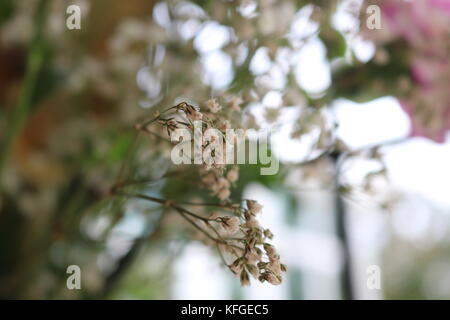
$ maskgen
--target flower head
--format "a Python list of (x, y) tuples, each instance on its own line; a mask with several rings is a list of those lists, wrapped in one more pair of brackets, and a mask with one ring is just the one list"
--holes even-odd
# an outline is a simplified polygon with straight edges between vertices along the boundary
[(218, 103), (216, 99), (213, 98), (213, 99), (208, 100), (206, 103), (207, 109), (212, 113), (218, 113), (222, 108), (219, 103)]
[(231, 217), (222, 217), (220, 218), (222, 227), (228, 235), (232, 235), (237, 233), (239, 230), (241, 222), (239, 218), (235, 216)]
[(228, 180), (228, 181), (232, 182), (236, 182), (238, 180), (239, 176), (238, 170), (237, 168), (233, 168), (228, 171), (226, 176)]
[(255, 215), (256, 214), (260, 213), (262, 210), (263, 206), (258, 203), (257, 201), (251, 200), (247, 200), (246, 203), (247, 203), (247, 207), (250, 212), (251, 213)]

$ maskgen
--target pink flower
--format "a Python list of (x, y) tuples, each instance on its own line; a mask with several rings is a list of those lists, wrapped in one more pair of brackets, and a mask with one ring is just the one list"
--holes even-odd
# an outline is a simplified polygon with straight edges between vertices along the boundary
[(396, 0), (382, 0), (375, 2), (381, 7), (383, 19), (382, 24), (384, 31), (372, 30), (367, 35), (382, 46), (385, 42), (403, 40), (407, 43), (406, 49), (410, 58), (410, 72), (412, 84), (412, 89), (404, 96), (399, 98), (402, 107), (411, 119), (412, 128), (410, 136), (422, 136), (430, 138), (437, 142), (444, 142), (446, 133), (450, 128), (450, 6), (450, 0), (414, 0), (410, 1)]
[(408, 41), (412, 46), (422, 45), (426, 45), (429, 39), (443, 36), (449, 28), (448, 17), (450, 13), (450, 0), (414, 0), (410, 1), (398, 0), (383, 0), (379, 2), (383, 16), (383, 27), (387, 27), (391, 33)]

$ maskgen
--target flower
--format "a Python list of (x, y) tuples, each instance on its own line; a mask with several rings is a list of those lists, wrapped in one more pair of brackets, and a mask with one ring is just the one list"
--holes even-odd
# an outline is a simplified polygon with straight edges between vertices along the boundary
[(275, 285), (279, 285), (281, 282), (281, 277), (278, 277), (271, 272), (266, 272), (262, 274), (261, 279), (262, 280), (268, 281), (270, 284)]
[(272, 239), (274, 235), (273, 234), (271, 231), (272, 230), (266, 229), (264, 231), (264, 236), (269, 239)]
[(256, 248), (252, 248), (251, 250), (247, 252), (245, 256), (247, 260), (248, 263), (253, 265), (254, 264), (258, 263), (261, 259), (261, 255), (254, 249)]
[(277, 259), (278, 257), (277, 251), (276, 251), (275, 247), (267, 243), (265, 243), (264, 246), (264, 248), (270, 260), (271, 259)]
[(239, 218), (235, 216), (231, 217), (221, 217), (221, 225), (222, 227), (228, 235), (232, 235), (238, 232), (240, 227), (241, 222)]
[(166, 123), (167, 131), (169, 135), (178, 128), (178, 122), (174, 119), (169, 119)]
[(255, 215), (256, 214), (260, 213), (262, 210), (263, 206), (258, 203), (257, 201), (251, 200), (247, 200), (246, 203), (247, 203), (247, 207), (250, 212), (251, 213)]
[(248, 264), (245, 266), (247, 270), (254, 278), (258, 279), (258, 278), (260, 275), (259, 269), (254, 265), (252, 264)]
[(271, 260), (266, 268), (275, 274), (281, 274), (282, 270), (281, 268), (281, 264), (278, 259), (272, 259), (272, 262)]
[(219, 112), (222, 108), (218, 102), (217, 103), (216, 99), (210, 99), (206, 101), (206, 105), (208, 109), (211, 113), (215, 113)]
[(240, 281), (242, 286), (248, 286), (250, 285), (250, 281), (249, 276), (247, 272), (248, 271), (242, 270), (240, 276)]
[(186, 114), (187, 118), (193, 121), (198, 120), (202, 120), (203, 116), (203, 114), (195, 107), (185, 102), (180, 102), (176, 107), (177, 110), (181, 110)]
[(224, 200), (228, 199), (231, 193), (229, 189), (222, 189), (217, 193), (217, 197), (221, 200), (223, 201)]
[(218, 129), (222, 131), (222, 132), (226, 132), (226, 130), (231, 128), (231, 125), (229, 120), (222, 120), (220, 121), (219, 121), (218, 125)]
[(191, 120), (193, 121), (198, 120), (202, 120), (203, 116), (203, 114), (197, 110), (192, 111), (191, 113), (187, 114), (187, 117)]
[(233, 97), (229, 103), (229, 108), (233, 111), (239, 111), (241, 110), (240, 105), (241, 104), (243, 103), (242, 99), (239, 97)]
[(253, 214), (246, 212), (244, 215), (246, 220), (245, 225), (248, 228), (260, 228), (259, 223)]
[(239, 176), (238, 169), (236, 168), (232, 168), (227, 172), (227, 176), (226, 176), (229, 182), (233, 182), (232, 183), (237, 181)]
[[(202, 235), (209, 234), (208, 239), (201, 239), (204, 241), (215, 242), (219, 251), (228, 254), (222, 257), (226, 265), (229, 255), (235, 258), (234, 262), (228, 266), (233, 273), (240, 277), (241, 284), (245, 286), (250, 284), (250, 276), (274, 284), (279, 284), (282, 280), (281, 273), (287, 269), (280, 262), (280, 257), (273, 246), (265, 242), (273, 236), (270, 230), (262, 228), (255, 216), (262, 211), (263, 206), (254, 200), (246, 200), (246, 207), (239, 203), (232, 203), (229, 198), (231, 184), (237, 181), (239, 177), (239, 170), (237, 166), (228, 167), (224, 165), (213, 163), (204, 158), (204, 163), (198, 170), (201, 184), (212, 192), (221, 202), (218, 206), (219, 210), (213, 213), (207, 218), (195, 215), (191, 216), (199, 221), (194, 222), (198, 228), (204, 231)], [(157, 114), (151, 124), (156, 123), (167, 129), (169, 134), (178, 127), (183, 125), (194, 131), (192, 127), (176, 117), (178, 112), (182, 112), (189, 120), (203, 119), (201, 132), (213, 127), (224, 131), (231, 126), (231, 121), (222, 114), (215, 114), (220, 107), (215, 99), (209, 99), (206, 104), (210, 112), (204, 115), (195, 107), (185, 102), (181, 103), (163, 112), (171, 110), (176, 114), (172, 117), (162, 118), (162, 113)], [(212, 140), (204, 140), (200, 150), (204, 150)], [(222, 150), (215, 150), (214, 157), (221, 155)], [(222, 211), (231, 211), (233, 215), (223, 215)], [(236, 137), (226, 137), (234, 141)], [(241, 100), (233, 102), (239, 104)], [(183, 214), (181, 207), (179, 212)], [(212, 153), (208, 154), (212, 157)]]
[(239, 274), (242, 270), (242, 260), (241, 258), (237, 258), (229, 267), (232, 272), (236, 274)]

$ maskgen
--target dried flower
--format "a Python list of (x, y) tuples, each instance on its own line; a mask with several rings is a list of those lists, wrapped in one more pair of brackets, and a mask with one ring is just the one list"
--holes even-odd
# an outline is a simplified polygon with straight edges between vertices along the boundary
[(257, 264), (261, 259), (261, 255), (254, 249), (256, 248), (252, 248), (251, 250), (247, 252), (245, 256), (246, 258), (248, 263), (254, 265), (252, 264)]
[(176, 109), (179, 110), (183, 111), (186, 114), (187, 118), (193, 121), (198, 120), (202, 120), (203, 116), (203, 114), (195, 107), (185, 102), (182, 102), (176, 106)]
[(222, 189), (217, 193), (217, 197), (221, 200), (223, 201), (224, 200), (228, 199), (231, 193), (229, 189)]
[(246, 203), (247, 203), (247, 207), (250, 212), (251, 213), (255, 215), (256, 214), (260, 213), (262, 210), (263, 206), (258, 203), (257, 201), (251, 200), (247, 200)]
[(240, 281), (242, 286), (248, 286), (250, 285), (250, 281), (249, 276), (247, 272), (248, 271), (242, 270), (240, 276)]
[(229, 182), (233, 182), (232, 183), (237, 181), (239, 177), (238, 169), (235, 167), (233, 168), (227, 172), (227, 178)]
[(273, 234), (269, 229), (265, 229), (264, 232), (264, 236), (269, 239), (272, 239), (274, 235)]
[(255, 278), (256, 278), (257, 280), (260, 275), (259, 269), (254, 265), (250, 264), (246, 264), (248, 265), (245, 265), (245, 267), (250, 274)]
[(219, 112), (222, 108), (219, 103), (218, 103), (216, 99), (213, 98), (213, 99), (208, 100), (206, 103), (206, 105), (208, 109), (211, 113), (215, 113)]
[(176, 130), (178, 127), (178, 122), (174, 119), (170, 119), (166, 122), (165, 126), (166, 125), (168, 135), (170, 136), (172, 132)]
[(241, 258), (237, 258), (229, 267), (232, 272), (236, 274), (239, 274), (242, 270), (242, 260)]
[(187, 114), (187, 117), (191, 120), (193, 121), (198, 120), (202, 120), (203, 116), (203, 114), (197, 110), (192, 111), (191, 113)]
[(282, 270), (281, 268), (281, 264), (278, 259), (273, 259), (273, 260), (269, 262), (266, 269), (270, 270), (272, 272), (277, 275), (281, 274)]
[[(198, 169), (200, 177), (200, 183), (209, 190), (221, 201), (219, 212), (213, 212), (207, 220), (193, 213), (189, 218), (199, 220), (194, 222), (203, 233), (209, 237), (202, 240), (209, 243), (214, 240), (219, 251), (225, 252), (236, 259), (229, 267), (232, 272), (240, 277), (241, 284), (245, 286), (250, 284), (250, 275), (257, 279), (278, 285), (281, 281), (281, 273), (285, 271), (286, 267), (280, 263), (280, 257), (273, 246), (264, 241), (274, 236), (269, 229), (262, 229), (255, 216), (262, 211), (263, 206), (254, 200), (247, 200), (245, 207), (238, 203), (232, 203), (229, 198), (231, 193), (230, 188), (232, 183), (236, 182), (239, 177), (238, 167), (227, 168), (225, 164), (217, 164), (204, 158), (205, 163)], [(195, 107), (187, 103), (183, 102), (168, 110), (175, 109), (175, 113), (180, 111), (190, 120), (203, 120), (202, 131), (211, 128), (219, 129), (224, 133), (231, 125), (230, 120), (218, 113), (221, 107), (214, 98), (205, 102), (209, 112), (204, 115)], [(180, 126), (185, 126), (193, 130), (186, 122), (173, 117), (165, 119), (159, 113), (152, 123), (158, 123), (170, 133)], [(223, 215), (222, 210), (232, 211), (235, 215), (231, 216)], [(205, 141), (201, 149), (207, 148), (212, 140)], [(234, 108), (242, 102), (236, 99), (230, 103), (235, 104)], [(214, 158), (220, 154), (222, 150), (214, 150)], [(233, 238), (222, 237), (233, 234)], [(190, 214), (180, 209), (182, 214)]]
[(219, 121), (218, 125), (218, 129), (222, 131), (222, 132), (226, 132), (226, 130), (231, 128), (231, 125), (229, 120), (222, 120), (220, 121)]
[(240, 105), (241, 104), (243, 103), (242, 99), (239, 97), (233, 97), (229, 103), (229, 108), (234, 111), (239, 111), (241, 110)]
[(230, 184), (228, 180), (222, 177), (221, 177), (217, 180), (217, 184), (216, 185), (218, 189), (225, 189), (230, 187)]
[(245, 226), (248, 228), (259, 228), (259, 223), (253, 214), (248, 213), (250, 212), (245, 212), (244, 215), (246, 222), (245, 221)]
[(263, 273), (260, 279), (260, 280), (267, 281), (271, 284), (274, 285), (279, 285), (281, 282), (281, 277), (279, 277), (270, 272), (267, 272)]
[(274, 246), (271, 245), (267, 243), (264, 243), (263, 247), (266, 252), (268, 256), (268, 257), (273, 259), (277, 258), (277, 252)]
[(221, 220), (221, 225), (222, 227), (228, 235), (232, 235), (238, 232), (241, 222), (239, 218), (235, 216), (231, 217), (224, 217), (220, 218)]

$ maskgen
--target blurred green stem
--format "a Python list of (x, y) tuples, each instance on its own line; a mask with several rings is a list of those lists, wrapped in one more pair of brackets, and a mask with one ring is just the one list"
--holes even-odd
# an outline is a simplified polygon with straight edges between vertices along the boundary
[(340, 185), (341, 166), (343, 159), (343, 154), (336, 151), (330, 155), (334, 164), (335, 174), (335, 189), (334, 193), (335, 201), (334, 203), (335, 207), (335, 216), (336, 234), (340, 241), (342, 246), (342, 268), (340, 276), (340, 284), (342, 299), (347, 300), (351, 300), (355, 299), (352, 275), (352, 257), (349, 238), (348, 237), (348, 229), (347, 214), (341, 191)]
[(43, 41), (43, 31), (45, 24), (46, 16), (47, 0), (40, 0), (35, 13), (34, 24), (34, 35), (28, 50), (29, 51), (27, 59), (25, 75), (21, 93), (17, 105), (12, 109), (9, 123), (11, 124), (5, 135), (0, 152), (0, 186), (3, 170), (8, 160), (10, 151), (15, 138), (19, 132), (27, 118), (33, 102), (33, 97), (36, 88), (38, 77), (44, 61), (45, 55), (45, 47)]

